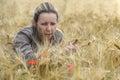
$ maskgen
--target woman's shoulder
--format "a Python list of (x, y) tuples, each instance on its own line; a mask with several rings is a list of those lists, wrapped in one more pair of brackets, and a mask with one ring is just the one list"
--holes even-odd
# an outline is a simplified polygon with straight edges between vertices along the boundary
[(63, 35), (62, 29), (61, 31), (59, 28), (56, 28), (56, 34), (59, 34)]
[(23, 27), (25, 28), (20, 29), (19, 33), (20, 32), (22, 32), (28, 34), (33, 33), (33, 29), (32, 25), (28, 25), (28, 26)]
[(24, 26), (26, 27), (22, 28), (16, 33), (15, 38), (18, 37), (23, 37), (24, 36), (31, 37), (31, 36), (33, 33), (33, 29), (32, 25), (27, 25), (29, 26)]
[(56, 33), (55, 31), (56, 35), (62, 36), (60, 37), (63, 37), (63, 33), (62, 30), (61, 30), (58, 28), (56, 28)]
[(29, 26), (26, 26), (22, 28), (18, 31), (16, 35), (21, 35), (22, 34), (27, 35), (31, 35), (33, 33), (33, 29), (32, 25), (27, 25)]

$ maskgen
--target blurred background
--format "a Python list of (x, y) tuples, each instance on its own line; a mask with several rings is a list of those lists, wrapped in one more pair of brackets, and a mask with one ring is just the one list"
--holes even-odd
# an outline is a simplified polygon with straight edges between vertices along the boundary
[[(76, 71), (73, 75), (72, 78), (65, 78), (61, 80), (67, 80), (67, 79), (71, 80), (75, 79), (76, 80), (120, 80), (120, 0), (0, 0), (0, 51), (0, 55), (2, 55), (0, 58), (0, 71), (2, 71), (2, 73), (0, 77), (0, 80), (5, 80), (5, 75), (8, 75), (6, 79), (6, 80), (10, 78), (10, 80), (25, 80), (28, 78), (21, 78), (17, 79), (11, 74), (7, 74), (7, 70), (11, 73), (16, 73), (13, 66), (9, 66), (14, 64), (7, 61), (13, 59), (9, 56), (13, 53), (11, 47), (13, 38), (18, 31), (25, 26), (31, 24), (35, 8), (42, 2), (48, 1), (49, 2), (53, 3), (56, 7), (58, 9), (60, 18), (59, 19), (59, 23), (58, 27), (63, 31), (64, 35), (64, 40), (63, 45), (76, 38), (79, 40), (78, 45), (78, 49), (77, 54), (79, 55), (74, 55), (73, 53), (72, 57), (76, 60), (76, 64), (81, 64), (76, 67), (75, 66)], [(49, 79), (50, 80), (60, 80), (60, 78), (55, 78), (54, 76), (54, 79)], [(45, 78), (41, 80), (49, 80)], [(33, 80), (38, 80), (36, 79), (30, 79)], [(57, 51), (60, 52), (60, 50)], [(66, 77), (66, 75), (63, 76)], [(20, 74), (16, 75), (17, 76)]]

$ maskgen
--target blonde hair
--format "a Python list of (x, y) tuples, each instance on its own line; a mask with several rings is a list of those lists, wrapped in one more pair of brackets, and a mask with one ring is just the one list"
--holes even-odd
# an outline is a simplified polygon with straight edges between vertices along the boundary
[(40, 14), (44, 12), (51, 13), (55, 13), (57, 17), (57, 22), (58, 20), (58, 12), (56, 8), (50, 3), (49, 2), (45, 2), (43, 3), (42, 3), (39, 5), (38, 6), (35, 10), (34, 15), (34, 21), (37, 22)]

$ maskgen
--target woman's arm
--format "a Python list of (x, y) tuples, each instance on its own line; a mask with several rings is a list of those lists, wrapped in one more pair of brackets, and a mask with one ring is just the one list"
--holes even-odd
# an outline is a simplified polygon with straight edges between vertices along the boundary
[(30, 35), (28, 35), (25, 31), (22, 31), (18, 32), (14, 39), (13, 44), (14, 49), (18, 55), (23, 55), (23, 57), (24, 57), (28, 67), (29, 67), (31, 66), (27, 63), (31, 60), (36, 60), (36, 58), (32, 49), (31, 44), (31, 40)]

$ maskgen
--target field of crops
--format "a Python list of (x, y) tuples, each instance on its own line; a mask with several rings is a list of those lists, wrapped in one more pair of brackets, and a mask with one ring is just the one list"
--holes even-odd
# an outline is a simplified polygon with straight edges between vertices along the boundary
[[(119, 10), (120, 5), (120, 1), (118, 0), (0, 0), (0, 55), (0, 80), (120, 80), (120, 8)], [(64, 34), (64, 38), (63, 42), (59, 45), (55, 47), (50, 48), (46, 53), (47, 53), (47, 57), (44, 59), (39, 60), (39, 64), (35, 67), (31, 67), (31, 68), (32, 69), (28, 70), (23, 60), (19, 57), (15, 53), (12, 48), (12, 41), (17, 31), (18, 31), (25, 26), (29, 25), (31, 23), (36, 6), (45, 1), (47, 1), (53, 3), (56, 7), (58, 9), (60, 18), (59, 19), (58, 27), (62, 30)], [(65, 52), (61, 46), (65, 46), (68, 43), (74, 39), (78, 39), (78, 44), (77, 51), (73, 52)], [(46, 49), (46, 46), (43, 46), (36, 54), (36, 56)], [(72, 70), (70, 69), (72, 66)]]

